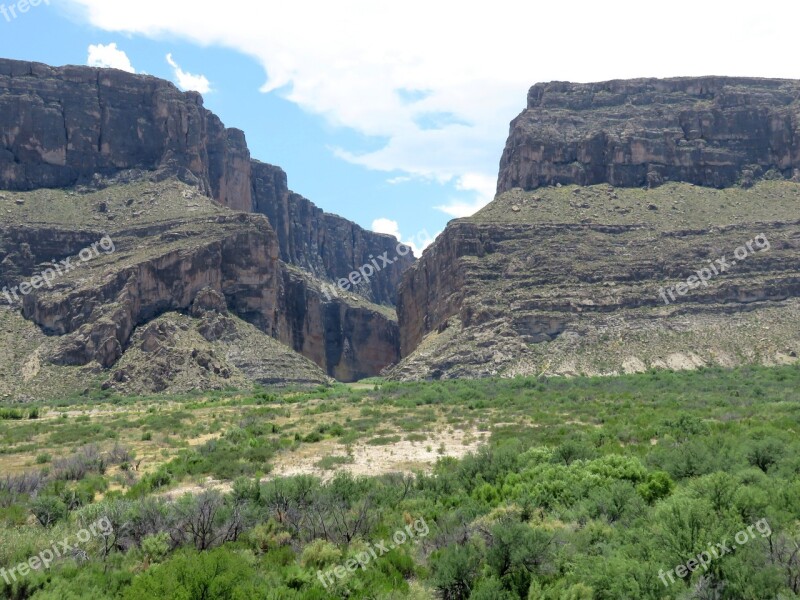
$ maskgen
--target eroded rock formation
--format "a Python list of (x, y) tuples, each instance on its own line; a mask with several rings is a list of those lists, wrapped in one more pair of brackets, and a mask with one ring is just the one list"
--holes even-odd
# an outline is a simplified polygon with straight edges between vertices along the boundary
[[(401, 379), (558, 374), (609, 374), (657, 368), (691, 368), (704, 365), (777, 364), (796, 361), (800, 348), (800, 209), (800, 81), (712, 78), (678, 79), (617, 81), (593, 84), (549, 83), (531, 87), (527, 109), (513, 122), (501, 165), (496, 200), (471, 218), (454, 221), (403, 278), (398, 301), (403, 360), (393, 375)], [(722, 259), (730, 266), (698, 285), (697, 272)], [(759, 234), (769, 241), (769, 249), (742, 252)], [(676, 291), (694, 275), (694, 284), (683, 295)]]
[[(19, 298), (22, 315), (58, 341), (50, 344), (46, 359), (60, 366), (83, 366), (94, 362), (109, 369), (123, 357), (137, 328), (144, 327), (165, 313), (180, 312), (199, 318), (210, 312), (225, 310), (315, 362), (329, 375), (346, 381), (373, 375), (399, 358), (399, 331), (388, 310), (351, 295), (327, 298), (320, 280), (281, 260), (277, 236), (264, 216), (231, 212), (175, 180), (121, 185), (84, 195), (56, 192), (18, 194), (25, 202), (19, 205), (9, 199), (0, 200), (10, 222), (0, 228), (0, 263), (7, 267), (0, 274), (0, 288), (32, 278), (59, 260), (70, 257), (76, 268), (54, 278), (51, 289), (44, 286)], [(61, 210), (71, 205), (75, 217), (85, 219), (85, 206), (103, 206), (103, 227), (69, 229), (63, 212), (45, 217), (63, 220), (60, 224), (30, 222), (30, 215), (47, 215), (48, 204), (54, 201), (53, 194), (60, 194)], [(102, 251), (85, 264), (76, 256), (105, 235), (113, 241), (114, 252)], [(199, 333), (210, 343), (225, 335), (224, 322), (208, 318)]]
[[(49, 335), (61, 337), (47, 352), (56, 365), (84, 365), (93, 361), (109, 368), (122, 358), (136, 329), (170, 311), (189, 311), (201, 290), (213, 290), (224, 298), (230, 312), (316, 362), (328, 374), (347, 381), (376, 374), (399, 359), (399, 330), (391, 309), (377, 304), (394, 305), (399, 278), (414, 257), (397, 257), (395, 238), (369, 232), (338, 216), (324, 213), (309, 201), (290, 191), (283, 170), (251, 159), (243, 131), (225, 128), (219, 118), (204, 108), (201, 96), (153, 77), (86, 67), (50, 67), (42, 64), (0, 59), (0, 191), (0, 202), (15, 223), (0, 230), (0, 285), (12, 285), (41, 271), (43, 262), (76, 254), (109, 230), (130, 254), (125, 262), (113, 261), (111, 270), (89, 283), (42, 291), (24, 297), (23, 312)], [(330, 285), (385, 253), (396, 260), (391, 268), (375, 273), (371, 281), (344, 294), (330, 293)], [(195, 189), (227, 208), (269, 217), (231, 213), (220, 207), (210, 207)], [(80, 197), (86, 194), (108, 195), (87, 207)], [(177, 179), (189, 186), (177, 196), (171, 192)], [(190, 213), (197, 211), (213, 214), (204, 220)], [(153, 187), (142, 192), (141, 182), (153, 181)], [(164, 210), (171, 201), (179, 211)], [(59, 189), (74, 188), (64, 196)]]
[(605, 183), (623, 187), (652, 186), (668, 181), (683, 181), (705, 186), (724, 187), (752, 179), (755, 171), (776, 171), (787, 179), (796, 175), (800, 166), (800, 81), (746, 78), (702, 77), (690, 78), (622, 80), (585, 84), (557, 82), (534, 85), (529, 91), (527, 107), (513, 122), (500, 167), (498, 193), (518, 187), (528, 190), (559, 183), (586, 185)]
[(68, 66), (57, 68), (37, 63), (0, 59), (0, 189), (19, 190), (67, 187), (90, 180), (97, 175), (110, 175), (129, 168), (161, 172), (164, 176), (175, 175), (188, 182), (198, 184), (217, 200), (236, 210), (250, 211), (250, 156), (242, 131), (224, 128), (219, 118), (203, 107), (202, 97), (194, 92), (181, 92), (172, 83), (150, 76), (129, 74), (118, 70)]
[(413, 255), (399, 256), (397, 250), (398, 241), (394, 237), (365, 230), (354, 223), (336, 215), (324, 212), (308, 200), (288, 189), (286, 173), (278, 167), (254, 161), (252, 169), (253, 177), (253, 210), (267, 216), (278, 236), (282, 260), (305, 270), (324, 280), (337, 281), (341, 278), (346, 278), (355, 270), (384, 254), (394, 262), (391, 266), (375, 273), (369, 284), (356, 287), (358, 293), (378, 304), (394, 305), (396, 301), (396, 291), (404, 272), (414, 261)]

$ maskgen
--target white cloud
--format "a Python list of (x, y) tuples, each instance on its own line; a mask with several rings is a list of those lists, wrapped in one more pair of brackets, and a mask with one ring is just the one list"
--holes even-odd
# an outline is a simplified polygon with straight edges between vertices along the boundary
[(492, 200), (481, 197), (479, 197), (471, 201), (467, 201), (453, 197), (446, 205), (439, 205), (434, 208), (449, 215), (455, 218), (461, 218), (471, 216), (488, 204)]
[(88, 52), (87, 65), (92, 67), (113, 68), (132, 73), (136, 72), (129, 58), (124, 51), (118, 49), (116, 43), (111, 43), (107, 45), (100, 44), (88, 46)]
[(196, 75), (183, 71), (179, 65), (174, 60), (171, 54), (167, 54), (166, 59), (169, 65), (173, 68), (175, 77), (178, 85), (181, 89), (186, 91), (190, 90), (205, 94), (211, 91), (210, 81), (203, 75)]
[(453, 198), (447, 204), (436, 206), (436, 209), (455, 218), (469, 217), (491, 202), (494, 197), (496, 189), (496, 178), (486, 176), (480, 173), (467, 173), (457, 179), (456, 190), (473, 193), (474, 198), (470, 201), (459, 198)]
[(372, 231), (379, 233), (391, 235), (398, 239), (401, 239), (398, 222), (387, 218), (378, 218), (372, 222)]
[[(412, 0), (392, 4), (346, 0), (331, 2), (308, 0), (278, 3), (242, 2), (224, 9), (209, 0), (68, 0), (84, 8), (91, 24), (108, 31), (177, 38), (205, 46), (215, 45), (236, 50), (261, 62), (268, 76), (263, 91), (278, 93), (310, 112), (365, 135), (386, 137), (387, 143), (375, 151), (359, 154), (342, 148), (337, 155), (369, 168), (457, 184), (465, 192), (475, 195), (473, 207), (479, 206), (492, 186), (510, 120), (524, 108), (526, 91), (534, 82), (556, 80), (593, 81), (616, 78), (710, 74), (798, 77), (800, 69), (791, 61), (775, 59), (797, 54), (795, 24), (800, 18), (800, 4), (776, 0), (762, 0), (757, 11), (745, 0), (730, 0), (722, 12), (715, 3), (684, 0), (646, 4), (632, 0), (577, 0), (571, 3), (502, 1), (471, 5), (469, 11), (457, 0)], [(697, 23), (712, 23), (714, 27), (692, 28)], [(466, 211), (449, 204), (450, 214)]]
[(436, 236), (431, 236), (428, 232), (424, 230), (416, 234), (410, 239), (404, 239), (400, 231), (398, 222), (387, 218), (378, 218), (373, 221), (371, 229), (375, 232), (391, 235), (400, 240), (407, 246), (411, 248), (415, 256), (419, 257), (425, 249), (435, 240)]

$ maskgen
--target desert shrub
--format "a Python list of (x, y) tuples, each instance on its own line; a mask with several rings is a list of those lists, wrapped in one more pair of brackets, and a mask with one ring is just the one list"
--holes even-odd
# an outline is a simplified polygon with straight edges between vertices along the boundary
[(143, 554), (148, 563), (153, 564), (161, 562), (166, 558), (171, 548), (169, 532), (162, 532), (157, 534), (151, 535), (144, 538), (141, 546)]
[(778, 463), (783, 456), (785, 451), (785, 444), (774, 437), (769, 438), (752, 442), (747, 452), (747, 459), (749, 464), (760, 469), (766, 473), (770, 468)]
[(66, 504), (60, 499), (53, 496), (45, 495), (39, 497), (32, 501), (31, 506), (31, 510), (39, 523), (44, 527), (49, 528), (56, 524), (57, 522), (66, 518), (68, 510)]
[(301, 556), (301, 563), (305, 566), (315, 569), (322, 570), (328, 567), (338, 564), (342, 559), (342, 554), (341, 550), (331, 543), (325, 540), (317, 539), (308, 544), (304, 549)]
[(647, 475), (646, 481), (637, 487), (637, 491), (648, 504), (652, 504), (668, 496), (674, 488), (674, 483), (667, 472), (657, 471)]
[(212, 600), (229, 600), (239, 598), (255, 598), (263, 596), (263, 585), (259, 585), (259, 579), (251, 564), (240, 555), (227, 548), (219, 548), (209, 552), (181, 551), (166, 561), (151, 568), (135, 578), (122, 597), (126, 600), (151, 600), (155, 598), (178, 598)]
[(433, 566), (431, 577), (431, 582), (433, 586), (441, 595), (444, 600), (467, 600), (472, 592), (478, 575), (481, 561), (481, 554), (472, 544), (463, 546), (456, 545), (447, 547), (435, 555), (432, 562)]

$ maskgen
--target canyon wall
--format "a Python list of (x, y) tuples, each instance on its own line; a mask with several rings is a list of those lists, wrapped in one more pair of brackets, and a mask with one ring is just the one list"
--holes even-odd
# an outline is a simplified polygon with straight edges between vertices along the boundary
[[(800, 349), (800, 95), (799, 81), (705, 77), (658, 80), (648, 79), (582, 84), (555, 82), (531, 87), (526, 108), (513, 122), (500, 165), (497, 198), (471, 218), (454, 220), (402, 279), (398, 301), (403, 360), (392, 375), (399, 379), (565, 374), (609, 374), (657, 368), (692, 368), (705, 365), (778, 364), (795, 361)], [(749, 251), (756, 239), (768, 241), (762, 250)], [(713, 276), (698, 284), (703, 268)], [(718, 259), (728, 266), (712, 273)]]
[(585, 185), (607, 183), (622, 187), (638, 187), (658, 185), (666, 181), (682, 181), (704, 186), (725, 187), (741, 182), (747, 184), (760, 174), (772, 170), (787, 179), (800, 173), (800, 81), (746, 78), (702, 77), (690, 78), (622, 80), (583, 84), (557, 82), (534, 85), (529, 91), (527, 107), (512, 123), (500, 166), (498, 193), (517, 187), (528, 190), (559, 183)]
[[(200, 94), (178, 90), (173, 84), (150, 76), (86, 67), (51, 67), (37, 63), (0, 59), (0, 189), (16, 194), (50, 189), (57, 198), (47, 207), (48, 219), (36, 213), (33, 226), (4, 228), (0, 242), (0, 283), (8, 285), (35, 274), (40, 263), (76, 252), (101, 236), (95, 221), (107, 221), (107, 230), (129, 241), (137, 258), (91, 286), (79, 286), (59, 295), (41, 292), (25, 298), (23, 316), (37, 323), (47, 334), (64, 338), (51, 357), (58, 364), (78, 365), (94, 361), (108, 368), (121, 358), (134, 331), (167, 311), (189, 311), (196, 294), (207, 288), (222, 294), (231, 312), (314, 361), (331, 376), (348, 380), (372, 376), (399, 359), (399, 328), (391, 308), (403, 270), (413, 262), (413, 256), (397, 257), (395, 238), (370, 232), (345, 219), (326, 213), (288, 188), (286, 174), (279, 168), (252, 160), (243, 132), (225, 127), (217, 116), (205, 109)], [(268, 217), (221, 215), (209, 222), (199, 222), (189, 214), (174, 214), (140, 228), (136, 223), (158, 197), (189, 212), (197, 210), (191, 189), (176, 197), (166, 192), (177, 179), (227, 208)], [(156, 186), (144, 199), (133, 194), (121, 207), (79, 208), (81, 194), (106, 192), (111, 199), (124, 185), (151, 180)], [(332, 284), (384, 253), (398, 261), (347, 293), (331, 293)], [(175, 253), (168, 249), (176, 227), (192, 231), (196, 244)], [(71, 224), (58, 220), (62, 210), (80, 212)], [(36, 194), (17, 198), (20, 203), (40, 200)], [(58, 195), (56, 189), (78, 189), (78, 194)], [(121, 219), (128, 220), (129, 229), (119, 229)]]

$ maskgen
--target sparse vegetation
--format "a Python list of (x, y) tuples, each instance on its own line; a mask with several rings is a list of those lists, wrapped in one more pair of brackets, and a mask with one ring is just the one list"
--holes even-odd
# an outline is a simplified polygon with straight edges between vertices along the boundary
[[(682, 599), (712, 588), (720, 599), (797, 597), (800, 568), (790, 549), (800, 542), (798, 493), (800, 405), (800, 367), (711, 369), (683, 372), (657, 371), (613, 378), (532, 378), (402, 384), (375, 380), (370, 386), (339, 385), (314, 391), (277, 393), (269, 402), (255, 395), (227, 392), (166, 401), (144, 398), (51, 408), (43, 418), (0, 421), (0, 568), (10, 568), (103, 515), (116, 525), (115, 534), (86, 543), (87, 563), (66, 558), (15, 583), (0, 582), (0, 594), (14, 598), (79, 598), (91, 589), (95, 598), (195, 597), (193, 585), (215, 590), (208, 598), (517, 598), (522, 599), (603, 598)], [(322, 586), (316, 570), (331, 569), (420, 517), (430, 525), (430, 536), (399, 547), (327, 589)], [(659, 577), (710, 545), (727, 539), (761, 519), (767, 519), (772, 532), (715, 561), (707, 572), (699, 571), (665, 588)], [(405, 444), (428, 445), (427, 463), (374, 466), (364, 476), (351, 474), (363, 453), (391, 451)], [(440, 436), (460, 431), (479, 436), (480, 449), (461, 459), (439, 454), (453, 449)], [(311, 456), (314, 475), (280, 476), (302, 456)], [(87, 426), (95, 443), (84, 445), (66, 431)]]

